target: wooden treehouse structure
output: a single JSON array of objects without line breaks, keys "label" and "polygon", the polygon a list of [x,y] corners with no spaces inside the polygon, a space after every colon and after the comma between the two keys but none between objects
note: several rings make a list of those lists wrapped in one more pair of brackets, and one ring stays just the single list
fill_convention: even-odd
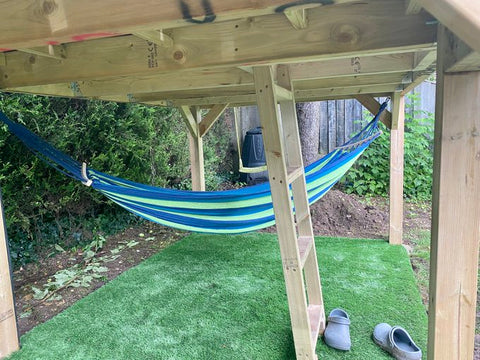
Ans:
[{"label": "wooden treehouse structure", "polygon": [[[480,2],[476,0],[159,0],[116,1],[112,0],[5,0],[0,3],[0,91],[142,103],[161,106],[177,106],[182,112],[189,131],[194,189],[204,190],[202,138],[226,107],[258,104],[262,126],[297,359],[316,359],[316,343],[325,326],[322,296],[298,136],[295,102],[355,97],[372,113],[378,110],[377,96],[390,96],[393,101],[392,111],[384,113],[381,120],[391,131],[391,196],[390,243],[402,243],[402,215],[404,95],[437,69],[437,92],[429,318],[428,359],[473,359],[477,278],[480,205]],[[18,344],[3,217],[2,213],[0,237],[0,358],[17,349]],[[296,211],[293,215],[289,187],[291,183]]]}]

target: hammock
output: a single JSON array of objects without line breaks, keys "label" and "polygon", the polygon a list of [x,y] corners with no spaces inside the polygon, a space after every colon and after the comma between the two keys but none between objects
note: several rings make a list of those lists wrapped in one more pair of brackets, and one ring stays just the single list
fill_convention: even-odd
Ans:
[{"label": "hammock", "polygon": [[[270,226],[275,223],[270,187],[268,183],[233,190],[205,192],[184,191],[154,187],[129,181],[94,170],[66,155],[21,125],[13,122],[0,112],[0,120],[7,125],[9,130],[21,140],[34,154],[62,173],[92,187],[125,209],[148,220],[167,226],[195,232],[231,234],[252,231]],[[372,121],[344,145],[339,147],[305,168],[308,198],[311,205],[324,195],[346,172],[374,139],[379,136],[378,121],[380,115],[386,106],[385,102]]]}]

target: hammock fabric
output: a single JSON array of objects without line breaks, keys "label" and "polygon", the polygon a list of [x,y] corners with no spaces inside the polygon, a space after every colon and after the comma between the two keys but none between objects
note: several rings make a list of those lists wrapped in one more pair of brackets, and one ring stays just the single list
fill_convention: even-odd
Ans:
[{"label": "hammock fabric", "polygon": [[[21,140],[34,154],[64,174],[78,180],[100,192],[113,201],[131,212],[147,219],[169,227],[198,232],[230,234],[258,230],[275,224],[270,188],[268,183],[233,190],[209,192],[199,192],[175,190],[155,187],[132,182],[91,169],[55,148],[23,126],[13,122],[0,112],[0,120],[7,125],[9,130]],[[323,196],[346,172],[374,139],[380,135],[378,128],[378,118],[386,106],[385,102],[373,120],[343,146],[339,147],[305,168],[309,204],[313,203]]]}]

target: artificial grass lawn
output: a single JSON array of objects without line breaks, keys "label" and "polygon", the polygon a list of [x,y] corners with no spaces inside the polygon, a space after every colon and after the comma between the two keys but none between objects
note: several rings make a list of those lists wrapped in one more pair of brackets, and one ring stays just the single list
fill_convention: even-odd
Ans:
[{"label": "artificial grass lawn", "polygon": [[[192,235],[162,251],[88,296],[46,323],[38,326],[22,337],[22,350],[12,355],[11,359],[196,359],[295,359],[280,258],[276,235],[253,233],[234,236]],[[406,251],[400,246],[391,246],[383,241],[317,238],[316,243],[319,258],[326,312],[336,307],[345,308],[351,317],[352,351],[342,352],[327,348],[320,339],[317,349],[320,359],[392,359],[372,342],[371,333],[376,323],[383,322],[404,326],[424,351],[426,347],[427,321]]]}]

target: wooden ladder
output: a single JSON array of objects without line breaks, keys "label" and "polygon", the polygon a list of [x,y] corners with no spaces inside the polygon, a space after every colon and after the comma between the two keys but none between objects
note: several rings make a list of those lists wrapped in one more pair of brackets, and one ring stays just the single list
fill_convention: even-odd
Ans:
[{"label": "wooden ladder", "polygon": [[313,360],[317,358],[315,351],[318,336],[323,333],[325,326],[325,318],[321,286],[306,187],[293,91],[287,65],[277,66],[277,83],[275,82],[274,69],[270,66],[255,67],[253,71],[257,101],[261,122],[272,197],[281,254],[292,328],[297,359]]}]

